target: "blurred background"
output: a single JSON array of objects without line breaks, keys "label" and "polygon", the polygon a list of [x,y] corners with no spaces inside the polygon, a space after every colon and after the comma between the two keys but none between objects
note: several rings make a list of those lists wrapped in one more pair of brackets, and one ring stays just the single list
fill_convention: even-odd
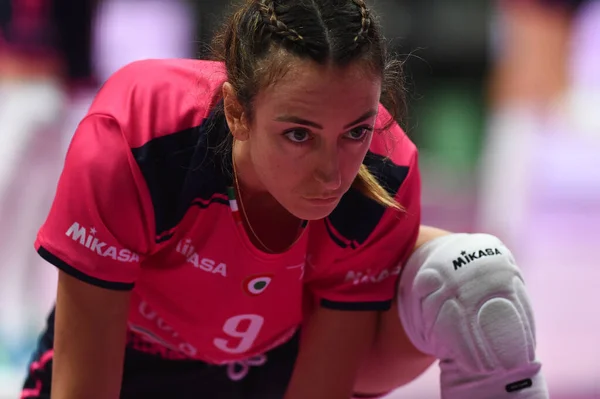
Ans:
[{"label": "blurred background", "polygon": [[[409,113],[403,127],[420,148],[424,188],[424,223],[459,231],[483,231],[498,235],[512,248],[522,268],[537,312],[538,350],[554,399],[600,399],[600,266],[598,247],[600,240],[600,1],[538,0],[373,0],[394,51],[405,58]],[[99,86],[116,69],[132,61],[145,58],[196,57],[205,54],[206,44],[229,3],[224,0],[0,0],[0,260],[0,394],[0,398],[18,398],[28,359],[55,296],[56,270],[39,259],[33,248],[34,235],[48,212],[69,140]],[[439,398],[438,369],[434,366],[415,382],[397,391],[390,398]]]}]

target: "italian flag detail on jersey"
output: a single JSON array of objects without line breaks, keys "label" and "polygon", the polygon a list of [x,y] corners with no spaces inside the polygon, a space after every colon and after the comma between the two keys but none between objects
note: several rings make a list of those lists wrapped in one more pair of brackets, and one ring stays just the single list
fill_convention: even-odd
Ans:
[{"label": "italian flag detail on jersey", "polygon": [[228,187],[227,190],[228,198],[230,206],[231,211],[234,219],[237,223],[241,225],[242,221],[235,194],[235,189],[232,187]]},{"label": "italian flag detail on jersey", "polygon": [[270,275],[259,275],[257,276],[251,276],[245,279],[243,283],[243,288],[246,293],[252,296],[260,295],[269,285],[272,279]]}]

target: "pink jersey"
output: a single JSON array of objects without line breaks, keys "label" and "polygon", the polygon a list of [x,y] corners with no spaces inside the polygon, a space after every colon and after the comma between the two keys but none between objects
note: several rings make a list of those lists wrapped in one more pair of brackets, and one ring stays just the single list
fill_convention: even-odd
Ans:
[{"label": "pink jersey", "polygon": [[[127,65],[106,81],[73,138],[49,216],[37,235],[36,248],[41,256],[65,272],[85,282],[114,290],[133,290],[129,321],[130,334],[158,352],[220,364],[258,355],[289,339],[301,324],[306,303],[342,310],[382,310],[390,307],[401,266],[413,249],[420,222],[420,185],[416,148],[396,124],[387,133],[377,134],[364,162],[387,190],[405,207],[405,213],[386,209],[351,188],[328,218],[309,223],[300,241],[283,254],[266,254],[253,246],[235,212],[235,200],[231,195],[231,156],[216,147],[229,132],[223,115],[214,110],[219,101],[218,92],[226,77],[222,63],[191,60],[148,60]],[[376,128],[389,121],[389,114],[381,106]]]}]

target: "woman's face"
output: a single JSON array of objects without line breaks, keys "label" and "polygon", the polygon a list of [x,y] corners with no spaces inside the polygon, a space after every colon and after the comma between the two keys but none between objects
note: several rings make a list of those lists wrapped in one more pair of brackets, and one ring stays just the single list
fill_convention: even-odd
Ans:
[{"label": "woman's face", "polygon": [[244,177],[244,185],[252,191],[266,191],[291,213],[301,219],[313,220],[325,217],[333,211],[342,196],[351,186],[368,151],[377,114],[381,90],[381,79],[365,72],[361,65],[352,65],[343,69],[329,66],[321,66],[309,61],[297,61],[281,79],[258,93],[253,104],[254,115],[251,123],[244,128],[235,123],[228,123],[237,142],[233,157],[240,157],[236,163],[240,177]]}]

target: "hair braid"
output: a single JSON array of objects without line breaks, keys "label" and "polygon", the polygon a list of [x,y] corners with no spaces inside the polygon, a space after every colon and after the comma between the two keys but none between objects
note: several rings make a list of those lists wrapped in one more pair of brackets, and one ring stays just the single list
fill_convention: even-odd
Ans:
[{"label": "hair braid", "polygon": [[266,26],[272,33],[282,37],[282,38],[296,43],[300,42],[304,39],[296,30],[288,28],[286,24],[280,21],[277,17],[275,10],[275,4],[274,0],[260,0],[258,3],[260,12],[263,20]]},{"label": "hair braid", "polygon": [[365,0],[353,0],[356,5],[360,8],[361,17],[362,17],[361,24],[361,28],[353,40],[357,43],[362,42],[368,35],[371,24],[371,19],[369,11],[364,1]]}]

